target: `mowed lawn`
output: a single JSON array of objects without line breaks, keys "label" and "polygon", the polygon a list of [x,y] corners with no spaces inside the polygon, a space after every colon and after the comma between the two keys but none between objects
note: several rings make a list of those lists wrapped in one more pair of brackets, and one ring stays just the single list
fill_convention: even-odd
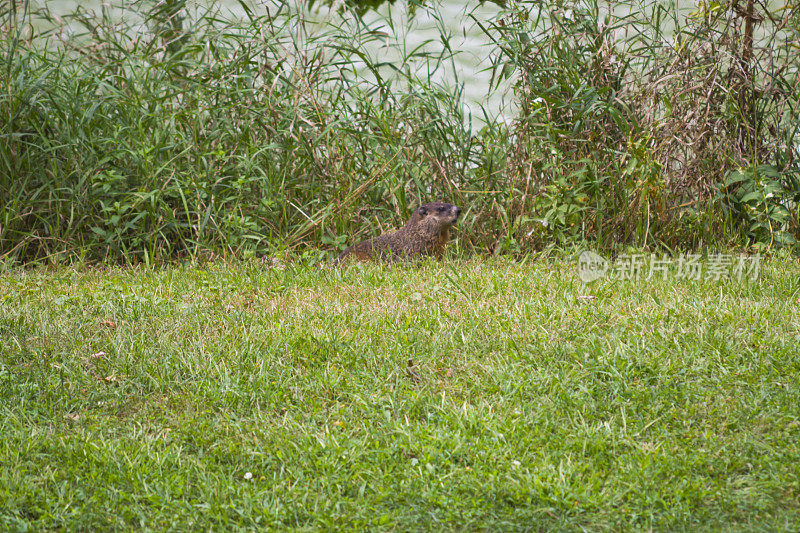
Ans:
[{"label": "mowed lawn", "polygon": [[339,269],[294,265],[270,268],[258,262],[179,267],[21,270],[0,274],[0,530],[212,529],[527,530],[800,530],[800,263],[795,259],[765,259],[760,280],[602,279],[584,286],[577,277],[575,260],[564,258],[522,262],[494,259],[392,267],[370,266]]}]

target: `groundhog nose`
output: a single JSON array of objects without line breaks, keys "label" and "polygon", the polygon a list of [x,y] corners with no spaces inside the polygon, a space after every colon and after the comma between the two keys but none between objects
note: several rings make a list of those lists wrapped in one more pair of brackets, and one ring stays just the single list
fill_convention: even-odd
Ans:
[{"label": "groundhog nose", "polygon": [[461,208],[456,206],[455,208],[455,212],[456,216],[459,216],[462,210]]}]

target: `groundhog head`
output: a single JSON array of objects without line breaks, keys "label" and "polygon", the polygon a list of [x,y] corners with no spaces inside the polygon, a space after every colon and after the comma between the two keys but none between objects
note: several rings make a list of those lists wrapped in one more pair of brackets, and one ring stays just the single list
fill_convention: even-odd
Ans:
[{"label": "groundhog head", "polygon": [[[427,219],[434,219],[438,223],[435,225],[442,227],[448,227],[454,224],[457,220],[461,212],[461,208],[451,204],[440,202],[432,202],[421,206],[415,211],[421,221]],[[428,220],[429,224],[434,220]]]}]

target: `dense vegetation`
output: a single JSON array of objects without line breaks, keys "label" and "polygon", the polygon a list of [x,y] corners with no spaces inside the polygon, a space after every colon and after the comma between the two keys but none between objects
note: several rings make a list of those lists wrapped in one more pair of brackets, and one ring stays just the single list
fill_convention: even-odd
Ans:
[{"label": "dense vegetation", "polygon": [[[594,0],[570,2],[511,2],[494,20],[477,20],[491,40],[496,81],[512,78],[520,115],[510,124],[490,118],[478,128],[466,117],[460,92],[437,81],[453,53],[443,32],[440,56],[399,48],[397,62],[379,62],[367,51],[391,29],[383,22],[369,25],[351,11],[312,24],[286,5],[252,11],[242,21],[175,0],[104,9],[96,15],[80,10],[64,21],[21,0],[0,6],[0,258],[14,261],[79,259],[153,262],[208,253],[241,256],[287,247],[339,248],[350,238],[400,224],[418,202],[434,199],[450,200],[467,208],[459,232],[463,249],[514,253],[570,241],[594,241],[600,249],[631,244],[640,247],[695,248],[701,245],[791,247],[798,237],[800,90],[800,6],[764,6],[749,0],[702,4],[690,15],[665,6],[616,3],[613,13]],[[417,6],[437,16],[436,6]],[[411,68],[425,60],[428,70]]]},{"label": "dense vegetation", "polygon": [[0,528],[5,531],[80,530],[272,530],[667,531],[798,531],[800,527],[800,285],[800,265],[795,258],[765,263],[759,281],[689,279],[599,280],[586,287],[575,276],[571,259],[524,263],[499,258],[410,268],[321,269],[290,265],[265,270],[258,261],[197,267],[74,269],[20,269],[0,276]]}]

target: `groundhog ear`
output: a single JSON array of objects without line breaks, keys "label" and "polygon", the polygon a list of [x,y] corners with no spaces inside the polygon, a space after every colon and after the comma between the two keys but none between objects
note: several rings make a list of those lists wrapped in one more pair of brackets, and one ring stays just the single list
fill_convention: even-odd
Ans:
[{"label": "groundhog ear", "polygon": [[428,210],[427,209],[425,206],[421,206],[418,210],[419,214],[424,217],[425,216],[428,214]]}]

